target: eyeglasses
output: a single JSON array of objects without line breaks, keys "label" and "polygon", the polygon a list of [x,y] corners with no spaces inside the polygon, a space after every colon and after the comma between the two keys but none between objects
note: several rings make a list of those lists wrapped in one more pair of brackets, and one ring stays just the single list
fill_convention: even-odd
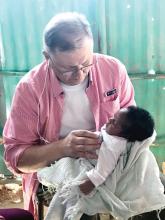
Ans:
[{"label": "eyeglasses", "polygon": [[63,75],[66,76],[73,75],[80,71],[82,71],[84,73],[88,73],[90,69],[90,66],[91,68],[93,64],[93,63],[86,66],[80,67],[82,68],[77,68],[77,67],[72,69],[72,70],[63,72],[59,72]]},{"label": "eyeglasses", "polygon": [[50,57],[51,60],[53,64],[55,69],[61,74],[64,76],[70,76],[75,74],[80,71],[82,71],[82,72],[87,74],[92,66],[93,66],[94,63],[88,64],[90,65],[83,66],[80,68],[77,67],[73,68],[71,69],[73,70],[69,70],[63,71],[65,72],[59,71],[61,70],[57,68],[55,63],[53,59]]}]

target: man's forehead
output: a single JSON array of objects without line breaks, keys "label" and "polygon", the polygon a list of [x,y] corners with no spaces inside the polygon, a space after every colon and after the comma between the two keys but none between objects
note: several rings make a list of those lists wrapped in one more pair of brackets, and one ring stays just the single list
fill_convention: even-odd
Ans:
[{"label": "man's forehead", "polygon": [[72,53],[65,54],[67,53],[63,54],[62,53],[60,54],[56,54],[54,57],[55,62],[58,66],[63,67],[71,68],[74,67],[81,65],[86,65],[92,62],[92,53],[88,53],[82,54],[80,50],[80,54],[77,54],[77,57],[75,52],[75,56],[74,57]]},{"label": "man's forehead", "polygon": [[52,55],[53,58],[59,61],[61,61],[68,65],[72,66],[76,65],[80,63],[80,64],[84,62],[90,58],[92,56],[93,52],[93,44],[91,40],[92,39],[87,39],[84,43],[82,47],[80,48],[75,49],[70,51],[65,51],[55,50],[55,51]]}]

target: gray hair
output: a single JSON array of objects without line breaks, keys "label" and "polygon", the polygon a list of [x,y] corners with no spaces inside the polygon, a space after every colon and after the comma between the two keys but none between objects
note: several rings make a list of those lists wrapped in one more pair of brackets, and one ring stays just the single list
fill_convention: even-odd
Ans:
[{"label": "gray hair", "polygon": [[59,51],[70,51],[76,49],[81,48],[84,38],[87,37],[93,39],[92,33],[89,22],[88,21],[84,15],[76,13],[77,12],[65,12],[67,13],[62,13],[58,14],[52,18],[46,26],[44,32],[44,48],[47,52],[47,50],[51,52],[58,50]]}]

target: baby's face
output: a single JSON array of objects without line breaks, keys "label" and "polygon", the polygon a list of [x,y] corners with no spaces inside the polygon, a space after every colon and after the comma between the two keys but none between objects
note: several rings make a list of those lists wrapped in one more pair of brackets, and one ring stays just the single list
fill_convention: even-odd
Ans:
[{"label": "baby's face", "polygon": [[111,135],[122,137],[122,128],[124,127],[124,123],[125,125],[127,121],[126,120],[127,109],[126,108],[119,110],[114,116],[114,118],[110,118],[108,122],[106,124],[106,132]]}]

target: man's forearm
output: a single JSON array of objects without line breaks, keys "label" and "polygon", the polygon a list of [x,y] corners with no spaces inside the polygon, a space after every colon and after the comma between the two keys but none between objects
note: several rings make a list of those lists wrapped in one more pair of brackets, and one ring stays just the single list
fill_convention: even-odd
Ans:
[{"label": "man's forearm", "polygon": [[19,160],[17,166],[20,171],[24,173],[28,173],[35,172],[40,168],[47,166],[57,160],[63,157],[64,155],[62,145],[62,140],[61,140],[45,145],[34,145],[26,149]]},{"label": "man's forearm", "polygon": [[55,142],[45,145],[39,146],[41,145],[34,145],[30,147],[28,147],[20,157],[18,162],[17,164],[17,168],[24,173],[36,172],[38,169],[47,166],[56,160],[60,159],[64,157],[71,157],[75,158],[82,157],[93,159],[96,159],[97,157],[96,153],[96,149],[100,148],[100,140],[98,139],[98,135],[92,132],[84,130],[76,130],[71,132],[66,136],[66,137]]}]

